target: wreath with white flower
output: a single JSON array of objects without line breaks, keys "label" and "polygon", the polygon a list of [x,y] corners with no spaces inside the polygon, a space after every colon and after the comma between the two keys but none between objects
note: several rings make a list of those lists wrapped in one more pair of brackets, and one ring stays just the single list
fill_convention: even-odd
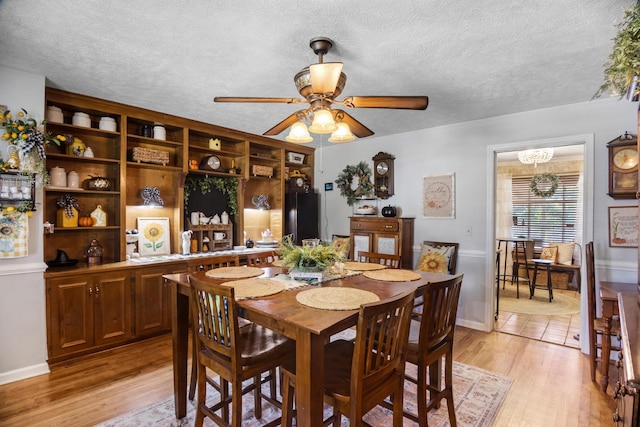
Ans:
[{"label": "wreath with white flower", "polygon": [[530,183],[530,189],[533,194],[539,197],[546,198],[553,196],[559,185],[559,180],[558,176],[553,174],[545,173],[546,174],[534,175]]},{"label": "wreath with white flower", "polygon": [[[372,197],[374,188],[371,179],[372,172],[369,166],[366,162],[362,161],[355,166],[347,165],[335,181],[340,190],[340,194],[346,197],[349,206],[353,206],[358,198]],[[359,179],[354,190],[353,186],[354,178]]]}]

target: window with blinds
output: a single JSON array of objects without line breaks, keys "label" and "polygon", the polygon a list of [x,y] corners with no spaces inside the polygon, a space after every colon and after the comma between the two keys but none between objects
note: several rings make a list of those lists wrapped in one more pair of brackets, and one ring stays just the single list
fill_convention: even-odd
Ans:
[{"label": "window with blinds", "polygon": [[534,241],[537,248],[547,245],[551,242],[568,242],[575,241],[576,225],[578,205],[578,174],[569,174],[565,175],[558,175],[560,182],[554,195],[547,198],[538,197],[529,190],[532,176],[512,178],[513,236],[526,238]]}]

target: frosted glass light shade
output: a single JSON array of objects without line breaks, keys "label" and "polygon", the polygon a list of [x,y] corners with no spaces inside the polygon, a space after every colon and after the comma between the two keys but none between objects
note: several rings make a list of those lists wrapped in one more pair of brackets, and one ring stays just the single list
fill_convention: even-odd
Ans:
[{"label": "frosted glass light shade", "polygon": [[544,163],[548,162],[552,159],[554,152],[553,148],[543,148],[541,149],[531,149],[523,151],[518,152],[518,158],[521,163],[526,164],[533,164],[536,168],[538,163]]},{"label": "frosted glass light shade", "polygon": [[337,129],[332,113],[326,109],[319,109],[314,112],[314,118],[312,123],[310,127],[309,126],[309,131],[318,134],[327,134],[333,132]]},{"label": "frosted glass light shade", "polygon": [[313,92],[319,94],[326,94],[334,92],[340,76],[343,65],[342,63],[317,63],[309,66],[311,83]]},{"label": "frosted glass light shade", "polygon": [[297,143],[309,143],[314,139],[310,135],[305,124],[301,121],[298,121],[292,125],[289,134],[285,138],[287,141]]},{"label": "frosted glass light shade", "polygon": [[355,136],[351,132],[349,126],[345,123],[337,123],[337,129],[332,134],[328,141],[334,143],[343,143],[350,142],[355,140]]}]

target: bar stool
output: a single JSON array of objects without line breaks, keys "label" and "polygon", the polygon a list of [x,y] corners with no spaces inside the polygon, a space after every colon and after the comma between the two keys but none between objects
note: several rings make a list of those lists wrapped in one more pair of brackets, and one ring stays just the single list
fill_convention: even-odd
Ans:
[{"label": "bar stool", "polygon": [[550,268],[553,261],[549,260],[537,259],[532,259],[534,266],[534,270],[533,279],[530,283],[530,299],[533,298],[536,286],[538,286],[536,280],[537,279],[538,267],[542,266],[546,267],[547,281],[547,287],[549,294],[549,302],[552,302],[553,298],[552,284],[551,277],[551,272]]},{"label": "bar stool", "polygon": [[[499,271],[497,275],[502,276],[504,290],[506,280],[507,258],[508,260],[507,252],[509,249],[509,243],[513,243],[515,256],[512,263],[513,272],[512,273],[511,281],[516,283],[516,297],[519,298],[519,285],[521,280],[528,282],[530,287],[530,281],[528,259],[532,256],[533,250],[533,241],[525,238],[497,238],[499,251],[503,242],[505,246],[504,269],[501,274]],[[520,277],[519,272],[519,266],[520,250],[525,264],[526,277]]]}]

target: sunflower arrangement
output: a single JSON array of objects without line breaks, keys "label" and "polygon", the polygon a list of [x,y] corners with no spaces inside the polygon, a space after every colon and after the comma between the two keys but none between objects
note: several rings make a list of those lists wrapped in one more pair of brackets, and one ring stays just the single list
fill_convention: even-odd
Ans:
[{"label": "sunflower arrangement", "polygon": [[46,170],[45,161],[46,157],[45,146],[50,143],[54,143],[60,146],[60,140],[49,133],[45,133],[38,128],[39,125],[44,125],[47,121],[43,121],[39,124],[35,119],[28,117],[28,113],[25,109],[21,109],[17,114],[17,118],[14,117],[9,110],[5,111],[2,115],[0,125],[5,130],[1,138],[9,143],[9,147],[14,147],[15,155],[21,159],[17,161],[15,157],[8,162],[10,165],[14,164],[21,170],[40,174],[46,178]]}]

